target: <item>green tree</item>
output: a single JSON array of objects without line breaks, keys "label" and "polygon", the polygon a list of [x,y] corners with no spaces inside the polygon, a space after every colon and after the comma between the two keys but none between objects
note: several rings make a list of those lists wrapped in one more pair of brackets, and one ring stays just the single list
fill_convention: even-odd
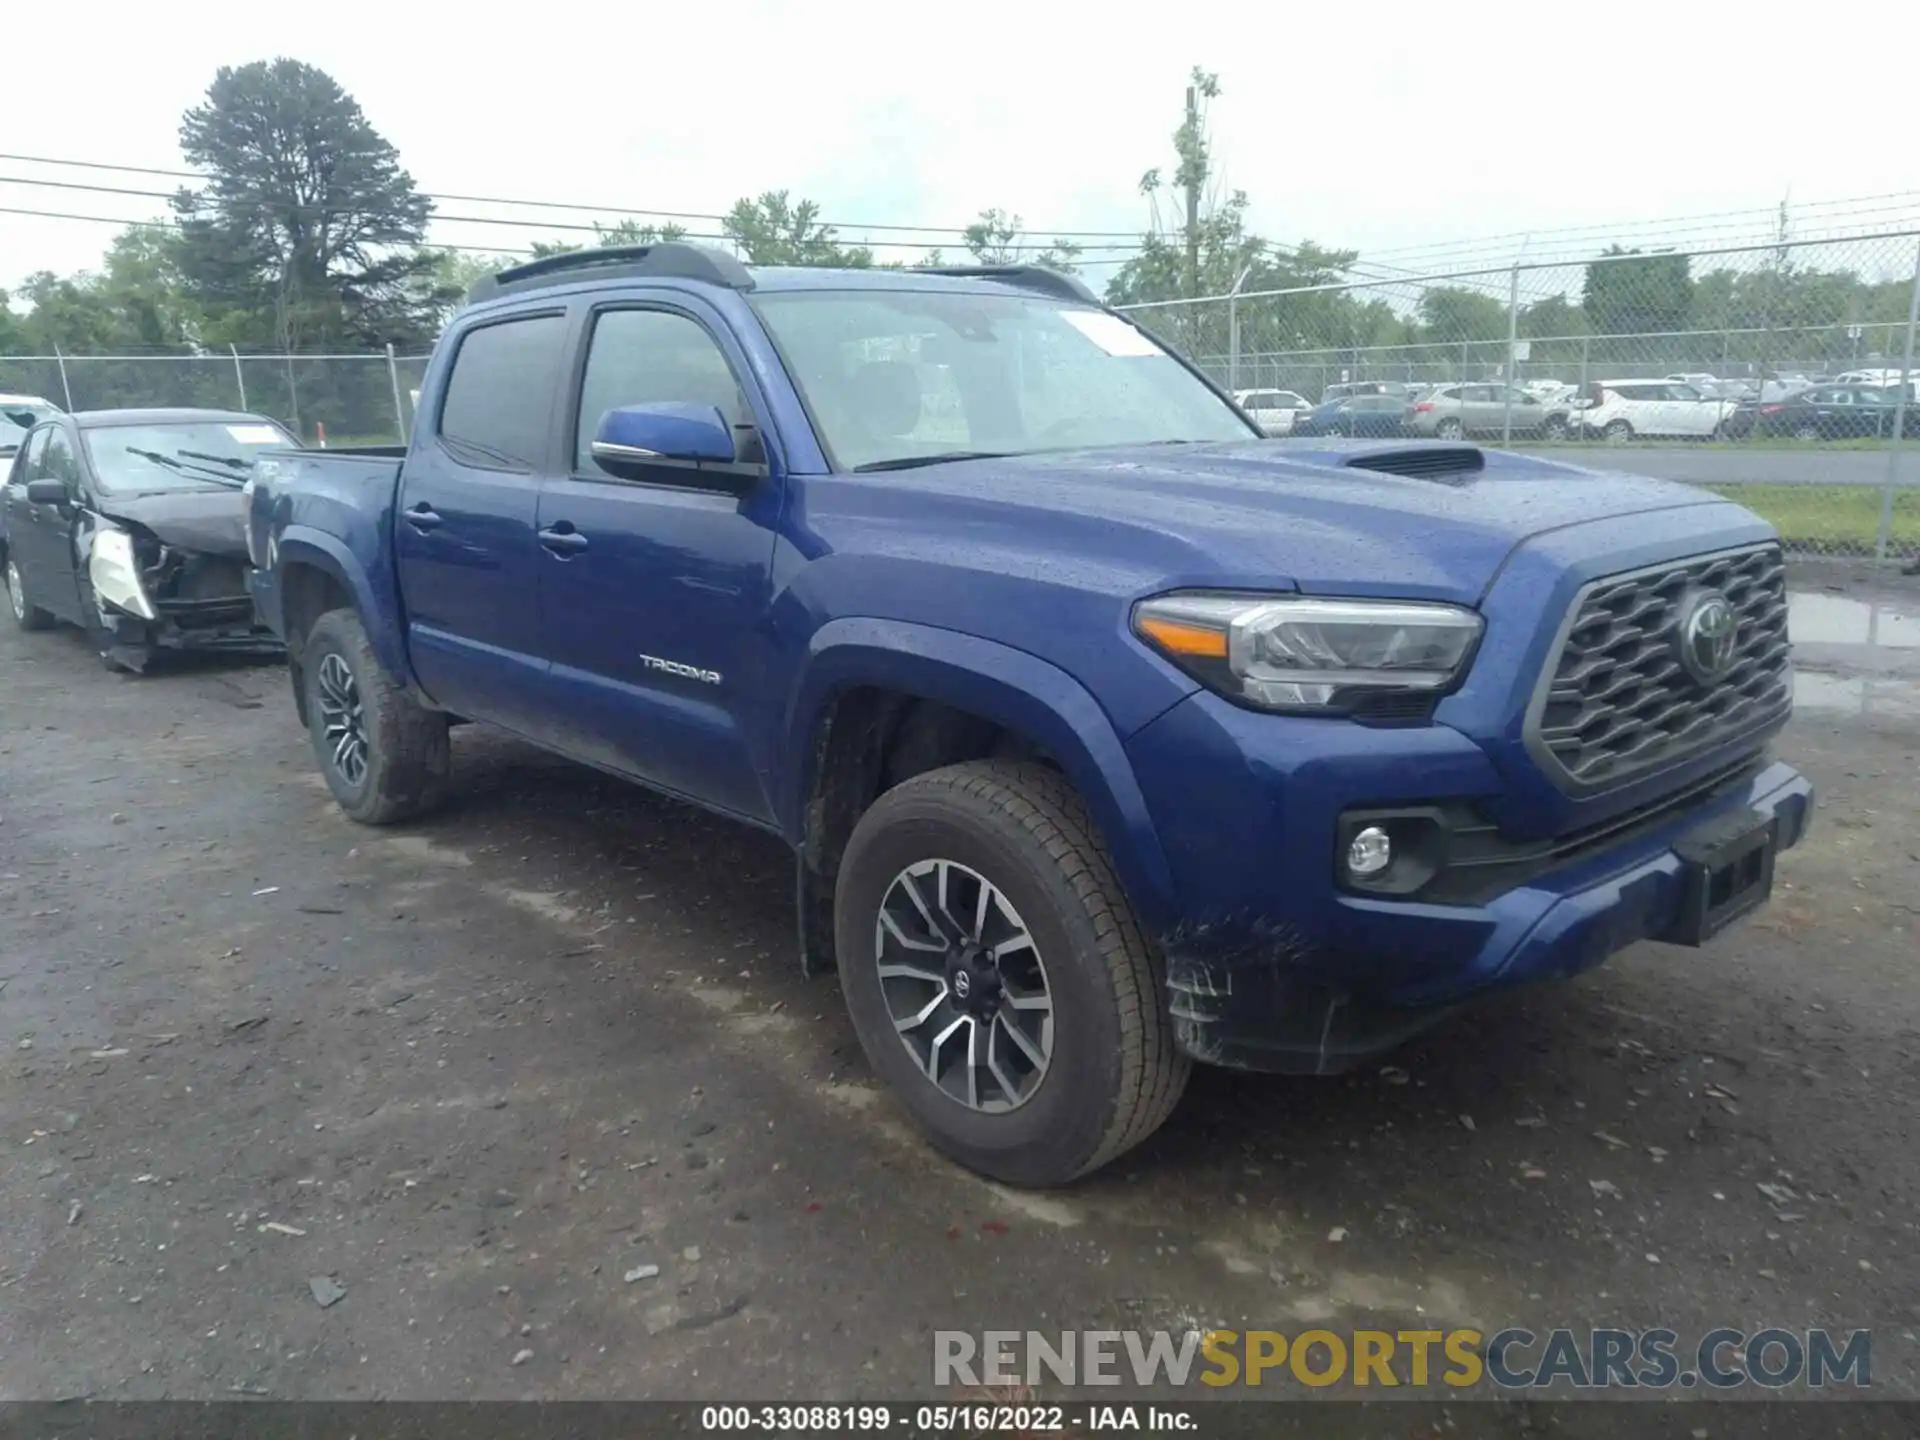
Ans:
[{"label": "green tree", "polygon": [[[671,222],[659,225],[639,223],[629,217],[610,225],[593,222],[594,246],[601,247],[650,245],[684,239],[687,233],[684,227]],[[535,241],[531,249],[534,258],[579,251],[587,247],[582,242],[566,241]],[[507,268],[504,263],[492,267],[489,271]]]},{"label": "green tree", "polygon": [[177,260],[184,287],[208,317],[212,339],[285,349],[368,348],[390,342],[414,348],[429,343],[451,295],[440,277],[442,259],[422,244],[432,207],[400,164],[397,152],[370,124],[358,104],[326,73],[292,59],[220,68],[202,103],[185,113],[179,132],[182,152],[208,179],[197,189],[183,189],[172,203],[182,225]]},{"label": "green tree", "polygon": [[1029,264],[1041,265],[1066,273],[1075,272],[1082,248],[1070,240],[1057,238],[1047,245],[1038,247],[1025,235],[1023,217],[995,208],[981,211],[976,220],[962,232],[962,243],[977,263],[986,266]]},{"label": "green tree", "polygon": [[1581,336],[1590,333],[1590,325],[1583,309],[1563,295],[1552,295],[1522,308],[1519,323],[1519,334],[1525,338],[1540,338]]},{"label": "green tree", "polygon": [[1596,332],[1607,334],[1639,334],[1678,331],[1688,328],[1692,312],[1693,288],[1689,255],[1667,252],[1647,254],[1610,245],[1597,262],[1587,264],[1583,292],[1583,308]]},{"label": "green tree", "polygon": [[1499,341],[1506,339],[1509,326],[1507,305],[1484,292],[1460,286],[1433,286],[1422,292],[1417,308],[1424,340],[1449,343]]},{"label": "green tree", "polygon": [[748,263],[760,265],[810,265],[834,267],[867,267],[875,263],[869,247],[840,245],[835,228],[819,221],[817,204],[810,200],[791,201],[788,190],[768,191],[756,199],[741,198],[724,217],[723,230],[742,250]]}]

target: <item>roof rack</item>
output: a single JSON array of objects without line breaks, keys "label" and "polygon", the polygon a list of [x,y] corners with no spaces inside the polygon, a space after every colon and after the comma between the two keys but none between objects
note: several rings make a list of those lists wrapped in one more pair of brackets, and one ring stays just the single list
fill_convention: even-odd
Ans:
[{"label": "roof rack", "polygon": [[481,279],[468,293],[468,304],[505,294],[538,288],[576,278],[575,271],[593,272],[593,278],[673,278],[695,280],[743,291],[754,288],[754,282],[745,265],[723,251],[681,242],[663,242],[649,245],[601,247],[546,256]]},{"label": "roof rack", "polygon": [[1100,301],[1091,289],[1076,277],[1039,265],[1009,265],[1005,266],[975,266],[929,267],[916,272],[950,277],[992,280],[1048,294],[1057,298],[1099,305]]}]

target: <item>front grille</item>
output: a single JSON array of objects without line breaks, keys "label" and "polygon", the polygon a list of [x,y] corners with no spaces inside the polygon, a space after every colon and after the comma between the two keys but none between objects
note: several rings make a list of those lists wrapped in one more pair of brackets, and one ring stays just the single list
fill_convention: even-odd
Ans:
[{"label": "front grille", "polygon": [[[1616,785],[1651,770],[1701,754],[1758,730],[1788,711],[1791,689],[1784,566],[1778,545],[1769,545],[1697,558],[1592,582],[1577,596],[1556,657],[1536,698],[1527,736],[1537,759],[1563,789],[1589,791]],[[1733,658],[1725,676],[1711,683],[1699,683],[1681,663],[1678,632],[1687,598],[1696,591],[1717,591],[1731,603],[1738,619]]]}]

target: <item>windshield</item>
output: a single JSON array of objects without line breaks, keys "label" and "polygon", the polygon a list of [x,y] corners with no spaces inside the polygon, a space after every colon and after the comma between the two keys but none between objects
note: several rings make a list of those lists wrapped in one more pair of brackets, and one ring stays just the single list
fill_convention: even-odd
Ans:
[{"label": "windshield", "polygon": [[753,303],[781,351],[835,465],[850,470],[903,467],[944,457],[1017,454],[1058,449],[1188,441],[1245,440],[1257,433],[1224,401],[1142,331],[1106,312],[1029,296],[925,291],[861,291],[780,292],[756,297]]},{"label": "windshield", "polygon": [[266,449],[296,445],[294,438],[271,422],[255,420],[228,422],[183,422],[89,428],[81,431],[96,478],[104,492],[123,495],[164,491],[240,487],[250,475],[254,456]]}]

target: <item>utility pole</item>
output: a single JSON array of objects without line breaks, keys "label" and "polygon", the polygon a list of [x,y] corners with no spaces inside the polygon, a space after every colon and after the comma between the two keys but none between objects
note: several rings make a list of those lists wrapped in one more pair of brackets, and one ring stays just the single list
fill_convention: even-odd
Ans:
[{"label": "utility pole", "polygon": [[1197,299],[1199,295],[1199,212],[1201,188],[1203,180],[1200,152],[1201,142],[1196,87],[1190,84],[1186,91],[1186,129],[1188,154],[1184,156],[1186,176],[1186,294],[1189,299]]}]

